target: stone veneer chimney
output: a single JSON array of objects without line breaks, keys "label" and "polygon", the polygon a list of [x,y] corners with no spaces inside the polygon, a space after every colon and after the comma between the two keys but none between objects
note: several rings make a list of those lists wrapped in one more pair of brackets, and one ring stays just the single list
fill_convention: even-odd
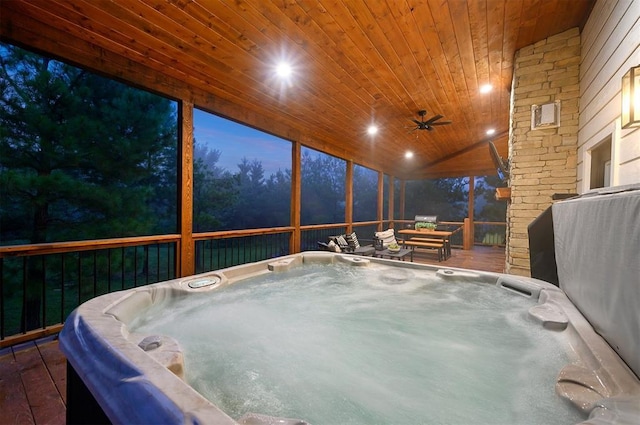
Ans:
[{"label": "stone veneer chimney", "polygon": [[[527,227],[538,215],[551,205],[553,194],[575,193],[577,189],[577,160],[579,105],[579,69],[581,57],[581,43],[579,29],[574,28],[523,48],[516,52],[511,97],[511,114],[509,148],[511,199],[507,209],[507,223],[508,241],[506,251],[506,269],[508,273],[529,276],[530,271]],[[531,105],[549,104],[560,100],[560,127],[531,130]]]}]

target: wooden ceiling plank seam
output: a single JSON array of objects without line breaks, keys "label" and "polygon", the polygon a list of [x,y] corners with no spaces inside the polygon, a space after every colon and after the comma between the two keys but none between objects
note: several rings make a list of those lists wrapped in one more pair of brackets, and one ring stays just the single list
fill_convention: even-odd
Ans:
[{"label": "wooden ceiling plank seam", "polygon": [[[333,78],[333,83],[328,84],[326,85],[330,87],[334,85],[342,82],[342,78],[347,77],[351,77],[350,73],[345,73],[341,76],[336,75],[334,71],[330,68],[324,67],[322,74],[324,77],[329,76]],[[305,62],[315,62],[319,68],[322,68],[321,63],[315,59],[316,55],[314,54],[315,52],[308,53],[304,48],[305,52],[308,56],[308,60]],[[357,103],[352,101],[347,97],[345,97],[340,100],[344,101],[353,105],[353,107],[358,107]],[[263,59],[265,66],[272,65],[267,62],[272,58]],[[336,90],[331,96],[340,96],[340,90]],[[288,35],[284,32],[280,31],[280,37],[288,37]],[[293,44],[297,44],[296,40],[291,40]],[[276,42],[272,40],[272,45]],[[370,96],[368,93],[365,95]],[[216,9],[217,12],[220,9]]]},{"label": "wooden ceiling plank seam", "polygon": [[[297,106],[294,108],[282,104],[275,93],[275,89],[265,84],[258,73],[251,74],[247,69],[254,68],[258,68],[267,69],[269,65],[261,61],[262,66],[249,66],[244,69],[240,67],[240,79],[237,84],[243,84],[246,86],[251,86],[245,81],[255,81],[257,85],[262,85],[265,91],[272,91],[273,105],[282,108],[291,114],[291,109],[302,110],[308,109],[305,115],[296,116],[297,119],[309,119],[309,117],[323,116],[329,116],[330,112],[320,111],[314,109],[319,102],[312,102],[312,100],[317,100],[317,96],[312,99],[306,99],[301,96],[298,98],[294,97],[288,100],[289,103],[295,102]],[[335,115],[328,117],[333,122],[339,122],[344,115]],[[303,92],[311,94],[319,89],[313,89],[311,85],[307,85]],[[337,92],[333,96],[345,102],[349,102],[349,99],[342,97],[341,93]],[[188,15],[187,6],[183,9],[174,10],[172,14],[183,13]],[[208,27],[204,22],[200,21],[201,29],[213,31],[213,29]],[[321,121],[316,121],[315,124],[318,128],[325,126]],[[198,29],[193,27],[192,32],[197,33]],[[247,80],[246,76],[252,76],[253,79]],[[342,124],[348,125],[348,121],[342,121]],[[235,56],[234,52],[230,52],[228,55]],[[233,44],[229,42],[231,47]],[[189,4],[194,6],[194,3]]]},{"label": "wooden ceiling plank seam", "polygon": [[[272,103],[276,103],[278,100],[273,98]],[[241,84],[243,83],[240,81],[238,81],[239,86]],[[179,22],[176,23],[179,25],[181,25],[181,23]],[[217,78],[218,81],[222,79],[221,78]],[[297,119],[301,119],[300,118],[299,116],[295,118],[297,118]],[[233,55],[233,53],[229,53],[229,55]],[[176,12],[174,10],[174,16]],[[196,29],[194,33],[198,31]],[[205,28],[206,28],[206,26],[202,27]],[[243,82],[246,83],[246,81]],[[258,83],[260,83],[259,81]]]},{"label": "wooden ceiling plank seam", "polygon": [[[69,15],[63,12],[67,11],[73,13],[77,12],[63,7],[58,7],[54,16],[49,10],[40,8],[37,0],[27,2],[16,2],[15,4],[19,3],[25,6],[22,10],[24,14],[31,17],[40,25],[55,25],[56,23],[66,31],[72,33],[82,39],[84,38],[79,36],[84,33],[87,35],[87,40],[104,50],[110,50],[105,47],[106,43],[100,39],[110,41],[110,46],[114,45],[114,39],[103,36],[92,32],[85,26],[79,24],[69,19]],[[121,47],[119,54],[131,61],[144,64],[147,57],[141,53],[127,47],[121,44],[116,45]],[[155,62],[158,66],[149,66],[150,69],[158,70],[162,62]],[[175,72],[180,74],[181,79],[189,76],[176,69]],[[66,15],[66,18],[58,15]],[[112,36],[116,32],[111,32]]]},{"label": "wooden ceiling plank seam", "polygon": [[[379,119],[381,115],[385,110],[390,109],[385,105],[390,105],[392,101],[388,96],[390,89],[387,89],[383,86],[378,85],[378,91],[380,95],[374,96],[374,100],[371,102],[372,106],[372,115],[375,115],[377,123],[382,125],[385,139],[393,143],[395,139],[400,139],[396,129],[395,131],[387,124],[392,122],[393,117],[382,115],[383,119]],[[344,32],[335,20],[328,20],[327,17],[328,13],[322,12],[317,12],[316,9],[308,8],[308,13],[315,14],[310,17],[319,23],[317,24],[325,31],[329,31],[329,28],[337,26],[341,32]],[[345,47],[339,45],[336,47],[342,50],[346,50],[352,48],[352,45]],[[351,41],[349,40],[345,40],[343,44]],[[348,58],[349,63],[353,55]],[[334,29],[334,35],[337,30]]]},{"label": "wooden ceiling plank seam", "polygon": [[557,8],[558,2],[542,2],[538,10],[538,14],[533,34],[534,40],[541,40],[546,38],[545,33],[549,26],[553,27],[555,23],[555,15]]},{"label": "wooden ceiling plank seam", "polygon": [[[376,64],[380,61],[380,57],[376,58],[378,52],[371,45],[370,41],[363,32],[345,5],[338,0],[323,0],[321,3],[340,29],[344,36],[340,39],[346,44],[342,48],[346,51],[357,54],[353,56],[358,58],[360,64],[365,65],[362,69],[363,73],[372,80],[376,87],[383,87],[387,89],[378,91],[385,96],[394,98],[404,104],[406,100],[401,93],[406,93],[403,87],[398,87],[396,79],[386,80],[377,70]],[[392,101],[394,104],[398,102]]]},{"label": "wooden ceiling plank seam", "polygon": [[537,11],[539,5],[542,0],[530,0],[526,2],[526,7],[523,7],[517,39],[516,50],[533,43],[536,23]]},{"label": "wooden ceiling plank seam", "polygon": [[[40,52],[57,60],[97,72],[102,69],[102,74],[109,73],[110,78],[138,87],[143,87],[147,89],[157,81],[152,69],[140,64],[133,65],[131,59],[118,55],[121,62],[133,66],[140,71],[141,77],[135,81],[127,80],[127,75],[120,70],[112,68],[116,54],[88,42],[71,37],[68,32],[63,31],[56,27],[51,27],[26,14],[18,21],[11,22],[11,37],[3,36],[11,43],[15,42],[19,46],[23,46],[27,49]],[[187,98],[188,90],[178,89],[176,90],[168,90],[162,94],[175,99],[182,98]],[[68,58],[51,52],[62,47],[67,53]],[[86,63],[92,61],[94,66],[87,68]],[[180,87],[172,84],[171,88]],[[65,37],[70,39],[66,42]],[[6,12],[3,17],[7,16]]]},{"label": "wooden ceiling plank seam", "polygon": [[[386,28],[382,25],[378,25],[383,34],[385,39],[389,39],[391,48],[396,52],[401,49],[405,52],[401,54],[396,53],[396,56],[400,62],[400,68],[393,70],[395,75],[404,75],[398,71],[407,68],[401,59],[401,55],[410,57],[409,64],[415,63],[417,69],[411,76],[411,80],[401,79],[400,83],[406,87],[409,92],[418,92],[418,87],[414,84],[417,82],[422,82],[422,74],[415,60],[415,58],[404,37],[399,42],[395,43],[386,35],[389,33],[402,33],[403,31],[395,25]],[[371,20],[367,25],[372,26],[374,21],[376,24],[388,21],[383,15],[377,16],[370,3],[366,6],[368,7]],[[439,146],[439,143],[431,143],[429,144],[421,143],[420,146],[423,153],[425,153],[423,146],[432,150],[434,147]],[[407,117],[398,117],[399,122],[411,123]],[[426,152],[426,155],[433,156],[434,152]],[[380,41],[373,40],[374,44],[378,45]],[[421,109],[425,107],[424,105],[417,107]],[[388,65],[392,68],[395,65]],[[386,13],[391,13],[388,9]],[[404,50],[400,46],[405,46]]]},{"label": "wooden ceiling plank seam", "polygon": [[[408,3],[391,0],[387,2],[397,26],[402,34],[411,56],[409,60],[417,65],[423,77],[420,81],[420,86],[414,95],[415,105],[412,115],[406,116],[418,120],[417,110],[426,110],[431,116],[441,111],[440,105],[448,103],[442,87],[436,93],[431,89],[429,82],[437,79],[436,71],[431,61],[420,61],[416,53],[416,45],[419,50],[423,45],[411,7]],[[411,130],[409,133],[411,138],[416,140],[414,154],[419,157],[435,157],[440,154],[434,148],[443,144],[442,140],[448,140],[450,128],[440,127],[437,132],[430,132],[426,135],[420,131]],[[429,138],[430,143],[425,143],[425,137]],[[448,115],[445,119],[452,119]],[[427,91],[422,87],[428,87]],[[397,117],[402,120],[405,117]],[[408,138],[405,133],[404,138]]]},{"label": "wooden ceiling plank seam", "polygon": [[[429,133],[427,137],[433,142],[427,144],[421,143],[431,149],[426,152],[423,148],[422,151],[427,157],[432,158],[440,156],[443,154],[443,149],[447,149],[444,142],[445,138],[441,137],[447,133],[451,133],[455,131],[455,127],[439,127],[437,133]],[[445,115],[449,119],[458,120],[452,110],[450,110],[448,106],[449,102],[449,97],[447,94],[445,102],[438,102],[437,107],[430,103],[427,103],[427,111],[433,114],[439,113]],[[412,14],[414,15],[414,21],[415,23],[415,9]],[[459,116],[463,116],[465,114],[459,114]],[[444,87],[441,90],[446,91]],[[420,135],[416,132],[416,136]]]},{"label": "wooden ceiling plank seam", "polygon": [[[342,27],[349,38],[351,38],[354,49],[361,52],[361,56],[365,57],[372,65],[372,71],[378,81],[384,81],[395,92],[398,99],[404,104],[411,101],[411,95],[401,78],[395,75],[394,70],[402,68],[402,64],[383,32],[364,2],[353,2],[341,0],[343,13],[335,13],[333,8],[330,12]],[[346,29],[351,27],[351,31]]]},{"label": "wooden ceiling plank seam", "polygon": [[[233,120],[338,157],[392,175],[408,178],[478,174],[479,169],[496,173],[486,149],[471,147],[481,124],[490,116],[499,134],[507,131],[511,80],[515,50],[584,23],[596,0],[430,0],[389,0],[374,2],[363,0],[324,0],[314,3],[296,0],[265,2],[261,0],[210,2],[206,0],[142,0],[124,3],[104,0],[0,1],[1,38],[87,68],[138,87],[187,101]],[[278,92],[265,78],[260,66],[270,61],[268,45],[282,41],[298,47],[309,78],[296,85],[296,94]],[[394,126],[395,120],[409,120],[404,111],[414,114],[417,106],[442,114],[456,125],[438,127],[437,131],[406,133],[404,125]],[[386,125],[382,134],[373,139],[366,137],[355,122],[373,118]],[[489,75],[495,85],[498,71],[500,89],[487,100],[476,93],[483,77]],[[405,148],[416,150],[413,165],[402,158]],[[506,147],[507,137],[497,136],[492,138],[500,150]],[[73,16],[69,10],[82,10]]]},{"label": "wooden ceiling plank seam", "polygon": [[[504,36],[502,44],[502,66],[500,72],[500,79],[503,85],[499,88],[500,94],[497,98],[498,102],[494,101],[492,104],[493,113],[499,117],[499,111],[510,109],[510,92],[514,70],[517,39]],[[523,7],[523,0],[509,2],[505,10],[504,27],[503,34],[517,34],[519,30],[519,23],[521,19]],[[501,128],[496,130],[499,132],[504,128],[508,128],[509,122],[501,122]]]},{"label": "wooden ceiling plank seam", "polygon": [[[335,64],[343,69],[347,78],[341,78],[340,85],[345,89],[349,88],[358,98],[362,105],[366,105],[370,110],[365,115],[367,119],[372,120],[376,114],[373,112],[379,110],[380,105],[391,103],[380,92],[388,93],[389,89],[381,91],[379,87],[372,85],[370,80],[365,82],[366,78],[361,71],[353,61],[351,56],[345,55],[342,49],[331,40],[327,34],[329,25],[336,23],[317,22],[318,17],[313,15],[314,10],[307,10],[308,15],[317,31],[320,36],[316,38],[316,43],[322,37],[322,43],[331,44],[331,59]],[[367,86],[366,93],[366,97],[356,94],[363,92],[365,86]],[[383,121],[378,121],[378,123],[384,125]],[[346,80],[352,80],[351,84]],[[319,44],[317,48],[322,48]],[[356,75],[358,79],[355,79]]]},{"label": "wooden ceiling plank seam", "polygon": [[[510,86],[511,70],[505,70],[500,65],[505,55],[503,40],[505,28],[508,21],[506,14],[508,9],[515,6],[498,1],[489,0],[487,6],[487,27],[489,28],[488,47],[489,70],[491,75],[497,76],[500,80],[501,86],[496,94],[492,99],[495,99],[491,106],[493,119],[491,124],[496,131],[500,132],[508,127],[508,116],[503,115],[500,120],[498,111],[508,110],[509,106],[509,96],[503,89],[504,85]],[[513,1],[515,5],[519,0]]]},{"label": "wooden ceiling plank seam", "polygon": [[[387,4],[393,15],[394,20],[396,21],[399,28],[405,28],[401,31],[413,59],[423,76],[425,83],[437,79],[436,71],[431,61],[421,61],[416,54],[416,48],[420,49],[424,44],[420,36],[411,8],[408,3],[394,0],[387,0]],[[432,94],[429,101],[439,104],[443,104],[447,102],[446,94],[443,89],[435,90],[430,86],[428,86],[428,92]],[[416,102],[414,106],[416,111],[420,109],[434,108],[433,104],[429,104],[426,99],[422,102]]]},{"label": "wooden ceiling plank seam", "polygon": [[[401,59],[405,68],[412,66],[416,70],[411,74],[409,74],[413,88],[408,89],[413,91],[413,97],[417,100],[419,96],[426,100],[416,105],[412,115],[400,116],[397,117],[398,122],[407,124],[411,123],[409,117],[414,119],[418,118],[416,114],[418,109],[424,109],[428,111],[434,111],[440,109],[432,102],[435,96],[429,88],[425,93],[424,87],[428,87],[426,78],[422,71],[412,50],[409,46],[407,29],[401,29],[398,25],[394,15],[393,25],[387,25],[386,29],[381,26],[384,33],[393,32],[401,35],[402,39],[396,43],[391,43],[396,50],[403,50],[401,54],[408,59]],[[443,145],[434,137],[430,138],[431,143],[420,142],[417,147],[418,154],[424,157],[435,157],[441,153],[435,148]],[[383,17],[377,17],[372,9],[371,13],[378,22],[386,22],[390,20]],[[441,128],[437,134],[432,133],[428,136],[438,136],[442,138],[447,129]],[[409,7],[404,3],[397,2],[400,6]],[[419,139],[419,133],[416,133],[416,139]],[[406,124],[402,128],[406,131]],[[389,13],[394,13],[390,9]]]},{"label": "wooden ceiling plank seam", "polygon": [[[422,84],[425,77],[417,63],[408,43],[405,35],[405,31],[398,27],[397,22],[393,19],[386,18],[386,15],[381,15],[378,10],[374,10],[373,7],[380,8],[383,3],[369,3],[365,5],[368,9],[371,16],[379,27],[384,39],[388,40],[389,48],[397,59],[397,64],[388,63],[391,68],[408,94],[410,94],[410,98],[414,98],[421,87],[429,87]],[[393,13],[388,8],[386,13]],[[415,111],[420,107],[415,105]]]},{"label": "wooden ceiling plank seam", "polygon": [[[471,28],[470,13],[467,2],[461,2],[453,1],[451,12],[453,26],[455,30],[456,40],[460,54],[461,63],[465,77],[467,98],[469,103],[477,105],[482,102],[479,92],[478,70],[476,67],[475,52],[473,48],[474,44]],[[479,107],[469,109],[474,110],[473,119],[473,125],[477,131],[483,131],[479,127],[487,124],[483,113],[486,109]]]},{"label": "wooden ceiling plank seam", "polygon": [[[370,117],[370,106],[371,100],[375,95],[366,90],[362,84],[358,82],[353,78],[353,74],[348,72],[341,67],[336,67],[328,68],[315,58],[319,56],[327,58],[337,65],[339,63],[334,61],[330,56],[324,55],[319,45],[312,43],[305,43],[312,50],[308,52],[309,58],[308,62],[315,62],[315,68],[319,70],[316,74],[322,75],[324,79],[329,75],[333,76],[334,82],[325,82],[322,86],[336,87],[335,92],[327,93],[327,97],[337,100],[341,108],[350,110],[353,112],[359,110],[364,117],[359,127],[360,129],[364,128]],[[307,13],[303,8],[293,5],[286,8],[296,15],[294,17],[287,15],[285,10],[280,9],[284,15],[295,25],[299,28],[301,34],[308,34],[303,30],[306,28],[311,30],[314,34],[327,39],[322,30]],[[335,74],[333,70],[337,68],[343,70],[340,76]],[[342,95],[348,88],[353,95],[351,96]],[[304,14],[304,18],[301,18],[297,13]]]},{"label": "wooden ceiling plank seam", "polygon": [[[441,3],[439,13],[434,15],[434,23],[444,54],[444,61],[448,71],[447,76],[454,88],[457,103],[462,105],[461,110],[471,110],[471,102],[468,96],[468,92],[461,60],[451,13],[449,7],[449,3]],[[469,114],[462,114],[457,111],[450,116],[456,121],[456,125],[461,126],[464,130],[465,134],[455,140],[448,141],[447,145],[442,144],[441,154],[437,157],[442,157],[461,148],[459,144],[463,144],[467,140],[474,138],[475,121]],[[441,0],[431,0],[429,4],[434,4]]]},{"label": "wooden ceiling plank seam", "polygon": [[[404,22],[408,22],[406,25],[414,29],[412,38],[414,46],[420,46],[420,50],[412,49],[415,59],[422,67],[426,67],[429,71],[429,81],[439,81],[437,66],[431,55],[430,47],[426,46],[417,17],[421,17],[425,16],[425,11],[416,10],[416,6],[410,6],[407,2],[407,9],[408,13],[404,13],[402,8],[395,7],[396,17],[401,15]],[[428,137],[433,142],[428,144],[421,142],[418,151],[421,156],[432,158],[440,155],[439,147],[444,144],[443,133],[452,133],[451,128],[439,127],[437,132],[429,132],[427,136],[419,137],[424,132],[415,132],[417,141]],[[443,113],[447,119],[452,119],[455,123],[457,118],[441,108],[444,104],[446,106],[450,101],[446,90],[442,84],[438,84],[438,90],[432,93],[438,93],[435,99],[437,106],[430,102],[425,101],[421,105],[420,109],[425,109],[431,113]],[[434,34],[436,29],[431,22]],[[418,2],[418,6],[424,5]],[[419,51],[423,55],[418,55]]]},{"label": "wooden ceiling plank seam", "polygon": [[[251,101],[247,101],[245,97],[231,98],[232,103],[241,105],[244,103],[248,111],[252,103]],[[350,152],[344,149],[344,145],[341,140],[332,144],[334,148],[338,151],[342,150],[348,152],[348,157],[357,156],[355,152]],[[32,22],[32,26],[42,28],[46,22],[50,22],[50,19],[44,19],[45,22],[39,21]],[[274,113],[269,121],[274,119],[279,120],[283,120],[282,115]],[[123,80],[131,81],[131,76],[118,73]],[[189,77],[185,75],[185,76],[176,79],[176,81],[184,82],[188,81]],[[153,68],[148,68],[155,72],[146,72],[141,75],[154,75],[157,70]],[[44,12],[35,14],[40,18],[48,16]],[[133,59],[123,56],[128,63]],[[158,84],[155,80],[150,84]],[[327,144],[326,146],[330,146],[331,144]]]},{"label": "wooden ceiling plank seam", "polygon": [[490,84],[494,87],[490,93],[481,94],[476,90],[476,100],[479,104],[483,112],[480,122],[489,125],[495,125],[499,120],[499,107],[502,98],[504,97],[508,100],[508,94],[504,89],[510,85],[505,85],[502,74],[496,75],[492,75],[489,67],[488,38],[487,4],[485,0],[469,2],[469,19],[472,36],[474,53],[476,64],[476,69],[479,85]]},{"label": "wooden ceiling plank seam", "polygon": [[[370,79],[366,77],[361,65],[354,61],[354,56],[346,55],[344,52],[349,50],[352,46],[345,48],[344,43],[341,43],[331,38],[331,34],[337,35],[337,31],[342,31],[336,21],[332,19],[329,13],[318,3],[317,7],[311,7],[303,8],[314,25],[318,32],[314,32],[315,38],[318,48],[322,48],[318,41],[320,38],[325,46],[329,44],[331,51],[326,56],[343,69],[345,75],[356,83],[363,87],[367,87],[367,94],[370,99],[375,99],[380,97],[380,85],[372,83]],[[346,37],[338,37],[340,39],[345,39]],[[335,26],[337,29],[332,30]],[[358,76],[357,80],[354,78]]]},{"label": "wooden ceiling plank seam", "polygon": [[458,51],[460,52],[460,60],[463,71],[465,75],[466,91],[470,93],[477,93],[479,86],[477,78],[477,74],[474,50],[473,49],[473,39],[471,29],[469,13],[467,2],[459,1],[450,2],[452,23],[453,27]]},{"label": "wooden ceiling plank seam", "polygon": [[[351,100],[343,96],[342,92],[337,88],[332,94],[330,91],[329,95],[322,97],[318,96],[314,99],[316,103],[324,103],[328,109],[332,109],[331,104],[327,103],[322,99],[326,98],[330,98],[335,101],[336,99],[340,100],[339,104],[344,106],[352,103],[353,107],[347,109],[351,111],[361,109],[365,113],[358,104],[353,103]],[[342,129],[349,128],[353,125],[353,120],[349,120],[342,122]],[[363,127],[357,129],[354,128],[350,137],[359,137],[358,131]],[[326,116],[329,114],[316,111],[314,111],[313,114],[320,116]],[[339,118],[330,117],[330,122],[340,122]],[[322,127],[324,124],[317,123],[317,127]],[[250,5],[248,5],[246,11],[249,12]],[[287,36],[283,32],[282,37]],[[332,84],[327,86],[331,88]],[[345,114],[340,115],[345,117]],[[259,14],[261,12],[255,12]]]},{"label": "wooden ceiling plank seam", "polygon": [[[414,20],[416,16],[420,16],[422,20],[418,28],[422,39],[426,47],[426,53],[431,59],[435,66],[438,77],[437,81],[440,83],[447,93],[456,93],[453,83],[450,71],[447,64],[442,61],[446,62],[446,56],[440,41],[440,35],[438,33],[432,11],[427,4],[418,2],[413,9]],[[465,123],[464,114],[454,114],[448,113],[448,116],[457,122],[461,121]],[[464,128],[462,136],[457,136],[457,140],[468,140],[469,136],[469,130]],[[454,99],[447,94],[448,104],[455,105]]]},{"label": "wooden ceiling plank seam", "polygon": [[[423,43],[426,47],[425,52],[428,58],[434,66],[436,73],[436,81],[439,83],[447,97],[447,104],[454,104],[453,100],[450,95],[456,92],[456,88],[446,60],[446,54],[444,50],[439,31],[436,25],[431,6],[428,2],[418,2],[414,7],[412,13],[416,22],[420,19],[421,24],[416,24]],[[448,116],[452,116],[452,111],[442,111],[448,113]]]},{"label": "wooden ceiling plank seam", "polygon": [[[345,29],[345,23],[337,20],[336,21],[342,30],[343,34],[344,33],[348,32],[348,29]],[[354,40],[352,44],[352,45],[359,44],[363,44],[367,42],[365,41]],[[335,13],[336,7],[331,7],[327,6],[326,9],[329,10],[329,9],[334,10],[334,14]],[[364,52],[363,55],[367,55]],[[356,25],[354,24],[352,23],[352,25]],[[350,32],[353,33],[353,31]],[[330,13],[332,12],[327,12]],[[397,135],[397,130],[396,133]]]},{"label": "wooden ceiling plank seam", "polygon": [[[339,119],[336,117],[332,117],[327,113],[323,113],[323,111],[313,110],[314,109],[306,111],[308,116],[319,115],[325,117],[329,116],[329,118],[333,122],[339,122]],[[297,112],[301,110],[304,112],[305,109],[310,109],[304,104],[299,104],[296,108]],[[325,123],[317,123],[315,128],[323,127],[327,127]],[[294,116],[292,117],[298,120],[304,116]],[[312,102],[313,105],[320,103],[321,102]],[[308,86],[307,91],[310,91],[310,88]],[[344,124],[345,125],[349,124],[346,121]],[[172,12],[177,14],[177,11]],[[339,97],[339,94],[335,95]],[[182,12],[185,13],[187,12]],[[292,108],[287,108],[290,109]]]}]

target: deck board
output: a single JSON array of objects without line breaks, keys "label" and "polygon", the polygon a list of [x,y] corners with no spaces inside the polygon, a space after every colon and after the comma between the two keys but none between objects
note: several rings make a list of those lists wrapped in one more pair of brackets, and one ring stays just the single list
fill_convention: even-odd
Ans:
[{"label": "deck board", "polygon": [[11,349],[4,349],[0,356],[0,411],[1,412],[0,422],[10,424],[35,424],[23,383],[20,374],[20,366],[16,360]]},{"label": "deck board", "polygon": [[50,338],[19,344],[0,351],[0,413],[0,423],[20,425],[25,424],[38,424],[56,425],[65,423],[66,407],[65,403],[66,395],[66,361],[58,346],[57,338]]},{"label": "deck board", "polygon": [[[50,337],[17,345],[0,350],[0,423],[10,425],[39,424],[56,425],[65,423],[66,393],[66,361],[58,346],[57,338]],[[443,267],[466,268],[494,272],[503,272],[505,263],[505,248],[477,246],[472,250],[453,249],[451,258],[438,263],[437,256],[427,251],[418,250],[414,255],[414,261],[418,263],[438,265]]]},{"label": "deck board", "polygon": [[414,255],[414,262],[436,265],[444,267],[472,269],[492,272],[503,273],[505,269],[505,247],[477,246],[472,250],[452,249],[451,256],[444,261],[439,262],[436,253],[432,251],[417,249]]}]

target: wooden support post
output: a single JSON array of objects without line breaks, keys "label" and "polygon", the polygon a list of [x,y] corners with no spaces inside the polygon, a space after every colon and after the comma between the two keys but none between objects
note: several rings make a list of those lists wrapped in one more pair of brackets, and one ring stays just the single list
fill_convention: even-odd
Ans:
[{"label": "wooden support post", "polygon": [[382,224],[384,217],[384,173],[379,171],[378,174],[377,191],[378,195],[377,200],[377,209],[376,220],[379,222],[377,226],[378,231],[383,231]]},{"label": "wooden support post", "polygon": [[[406,218],[405,215],[405,204],[406,196],[405,198],[406,188],[406,180],[401,180],[400,183],[399,204],[400,209],[399,210],[399,215],[398,219],[403,220]],[[391,209],[394,206],[390,206]]]},{"label": "wooden support post", "polygon": [[[390,175],[388,181],[388,218],[389,222],[387,228],[394,227],[394,222],[395,218],[394,211],[394,202],[395,204],[394,197],[395,195],[394,190],[394,186],[395,178]],[[386,229],[381,229],[384,230]]]},{"label": "wooden support post", "polygon": [[301,187],[301,145],[299,141],[292,142],[292,183],[291,192],[290,225],[294,227],[294,229],[290,237],[290,253],[298,253],[301,249]]},{"label": "wooden support post", "polygon": [[468,186],[468,217],[469,223],[468,228],[465,228],[465,249],[473,249],[474,245],[475,235],[474,214],[475,206],[475,177],[470,175]]},{"label": "wooden support post", "polygon": [[179,221],[181,238],[179,249],[179,257],[177,260],[177,276],[181,277],[193,275],[195,272],[195,250],[193,238],[193,107],[193,103],[184,101],[180,103],[179,114],[179,128],[180,132],[179,145],[179,176],[180,180],[178,185],[179,191],[179,200],[178,217]]},{"label": "wooden support post", "polygon": [[463,230],[463,249],[465,250],[469,250],[473,248],[473,232],[471,222],[471,221],[468,217],[464,219]]},{"label": "wooden support post", "polygon": [[352,232],[353,214],[353,171],[354,165],[353,161],[349,160],[346,164],[345,189],[345,222],[347,225],[346,232],[348,233]]}]

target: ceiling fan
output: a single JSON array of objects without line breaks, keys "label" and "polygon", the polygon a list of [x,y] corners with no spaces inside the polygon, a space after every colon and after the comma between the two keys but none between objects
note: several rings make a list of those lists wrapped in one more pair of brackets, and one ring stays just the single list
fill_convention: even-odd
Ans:
[{"label": "ceiling fan", "polygon": [[433,126],[440,125],[446,125],[451,124],[451,121],[437,121],[444,117],[441,115],[436,115],[425,121],[424,119],[427,113],[427,110],[421,110],[417,112],[421,119],[422,120],[412,119],[412,120],[416,125],[416,127],[407,127],[412,128],[410,132],[417,130],[424,130],[433,131]]}]

